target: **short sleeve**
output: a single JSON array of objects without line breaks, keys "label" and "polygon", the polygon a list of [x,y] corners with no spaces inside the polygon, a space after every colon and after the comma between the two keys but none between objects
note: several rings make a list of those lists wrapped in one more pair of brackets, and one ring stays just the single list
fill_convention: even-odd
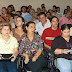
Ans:
[{"label": "short sleeve", "polygon": [[55,38],[52,42],[51,47],[51,51],[54,52],[57,47],[57,40]]}]

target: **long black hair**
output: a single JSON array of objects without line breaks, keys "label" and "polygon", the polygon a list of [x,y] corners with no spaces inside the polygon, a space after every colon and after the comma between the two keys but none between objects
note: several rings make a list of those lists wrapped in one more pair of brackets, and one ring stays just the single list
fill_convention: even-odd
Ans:
[{"label": "long black hair", "polygon": [[23,17],[19,16],[16,18],[21,18],[22,19],[22,23],[23,21],[24,23],[22,26],[23,31],[25,32],[25,21]]}]

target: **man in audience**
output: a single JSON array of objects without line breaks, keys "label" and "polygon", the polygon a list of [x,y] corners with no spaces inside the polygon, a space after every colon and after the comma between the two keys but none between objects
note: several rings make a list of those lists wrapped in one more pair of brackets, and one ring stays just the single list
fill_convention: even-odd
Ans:
[{"label": "man in audience", "polygon": [[6,7],[2,7],[2,13],[0,17],[0,21],[4,22],[5,21],[9,22],[11,17],[11,15],[7,14],[7,10]]},{"label": "man in audience", "polygon": [[44,30],[45,29],[51,27],[51,25],[49,19],[47,19],[46,14],[43,12],[41,12],[37,15],[39,16],[39,20],[40,22],[36,24],[36,33],[37,31],[39,35],[42,36],[42,34]]},{"label": "man in audience", "polygon": [[60,18],[60,16],[57,12],[56,6],[54,4],[53,8],[53,12],[52,15],[57,17]]},{"label": "man in audience", "polygon": [[72,24],[71,13],[72,12],[68,11],[67,12],[64,17],[60,17],[59,20],[59,27],[60,29],[62,25],[65,24]]},{"label": "man in audience", "polygon": [[44,42],[44,49],[51,49],[51,44],[55,37],[59,36],[60,34],[61,36],[61,29],[58,28],[58,21],[59,21],[57,17],[55,16],[53,16],[50,21],[51,23],[51,27],[44,30],[42,36],[42,38]]},{"label": "man in audience", "polygon": [[60,11],[60,7],[56,7],[57,13],[57,15],[58,13],[61,18],[63,15],[62,11],[61,13]]},{"label": "man in audience", "polygon": [[70,11],[71,10],[70,6],[67,6],[67,10]]},{"label": "man in audience", "polygon": [[26,21],[27,21],[33,17],[28,13],[27,12],[27,7],[26,6],[22,6],[21,8],[22,16],[25,20]]}]

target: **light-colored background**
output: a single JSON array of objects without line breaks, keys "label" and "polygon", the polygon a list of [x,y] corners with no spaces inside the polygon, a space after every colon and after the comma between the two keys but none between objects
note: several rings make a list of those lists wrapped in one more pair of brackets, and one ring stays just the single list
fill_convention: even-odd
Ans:
[{"label": "light-colored background", "polygon": [[37,7],[41,7],[41,4],[44,3],[46,7],[47,10],[52,8],[53,5],[60,6],[61,8],[61,12],[65,9],[67,5],[71,6],[72,9],[72,0],[0,0],[0,11],[1,9],[1,8],[5,6],[6,7],[11,4],[13,4],[16,10],[20,10],[20,8],[23,4],[24,5],[28,6],[29,4],[32,5],[35,10],[36,10]]}]

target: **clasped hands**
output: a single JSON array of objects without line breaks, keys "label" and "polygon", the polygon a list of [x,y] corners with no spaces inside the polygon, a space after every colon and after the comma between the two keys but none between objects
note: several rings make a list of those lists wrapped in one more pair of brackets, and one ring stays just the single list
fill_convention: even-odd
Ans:
[{"label": "clasped hands", "polygon": [[[24,62],[25,62],[26,65],[29,61],[29,55],[26,55],[25,58]],[[35,62],[38,58],[36,55],[32,58],[32,62]]]}]

